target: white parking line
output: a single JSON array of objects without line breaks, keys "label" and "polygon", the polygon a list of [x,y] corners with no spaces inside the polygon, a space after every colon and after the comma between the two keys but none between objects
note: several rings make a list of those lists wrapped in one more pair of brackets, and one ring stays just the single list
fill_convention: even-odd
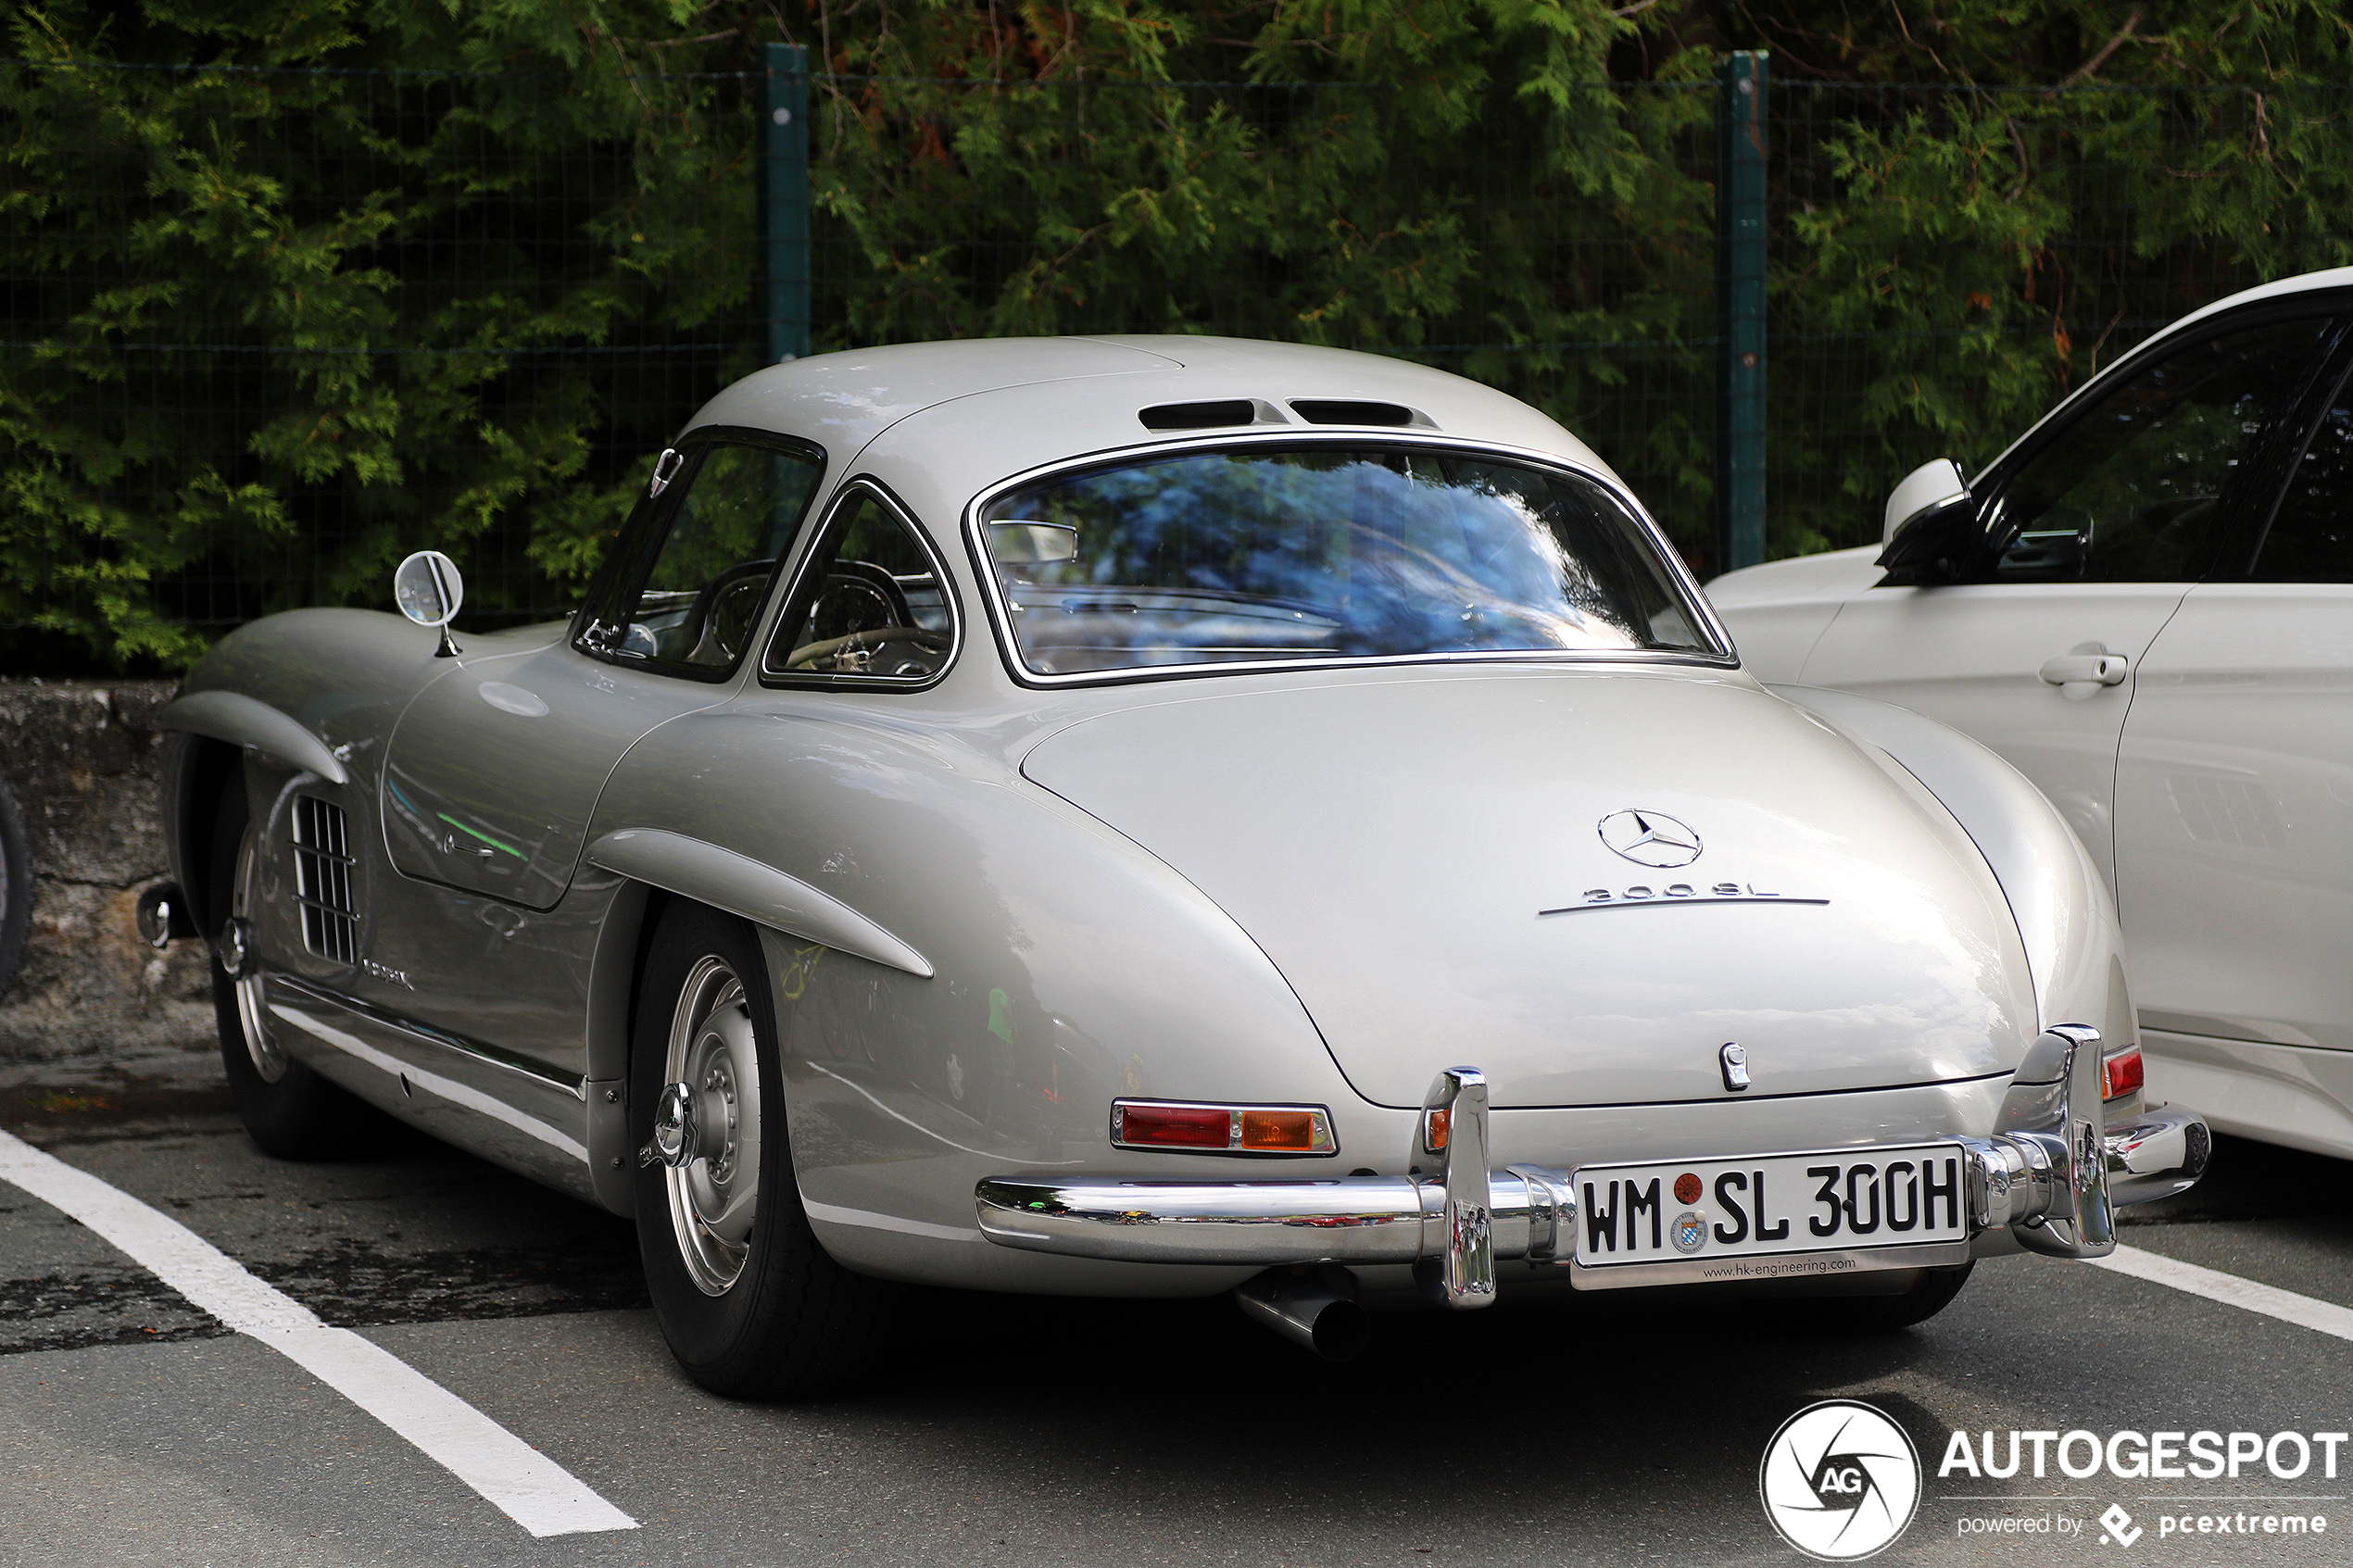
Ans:
[{"label": "white parking line", "polygon": [[2145,1250],[2120,1245],[2106,1259],[2085,1260],[2096,1266],[2271,1317],[2353,1342],[2353,1310]]},{"label": "white parking line", "polygon": [[409,1441],[536,1537],[634,1528],[638,1524],[549,1459],[459,1399],[373,1343],[347,1330],[327,1326],[307,1308],[258,1279],[183,1225],[106,1183],[0,1130],[0,1176],[84,1224],[225,1325],[281,1352]]}]

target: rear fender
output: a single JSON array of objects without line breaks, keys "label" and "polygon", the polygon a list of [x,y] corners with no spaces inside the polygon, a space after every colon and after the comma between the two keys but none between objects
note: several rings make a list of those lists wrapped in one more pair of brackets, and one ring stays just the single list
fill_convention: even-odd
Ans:
[{"label": "rear fender", "polygon": [[1948,810],[1985,859],[2009,905],[2027,954],[2042,1029],[2070,1022],[2093,1022],[2112,1047],[2138,1038],[2115,906],[2090,856],[2063,817],[2021,772],[1969,736],[1906,709],[1852,694],[1815,688],[1773,685],[1768,689],[1915,779]]}]

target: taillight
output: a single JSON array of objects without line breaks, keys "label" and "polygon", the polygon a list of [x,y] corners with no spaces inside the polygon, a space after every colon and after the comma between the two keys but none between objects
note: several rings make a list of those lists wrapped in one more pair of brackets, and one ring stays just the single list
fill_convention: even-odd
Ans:
[{"label": "taillight", "polygon": [[2103,1060],[2103,1098],[2111,1100],[2143,1089],[2144,1084],[2144,1065],[2141,1049],[2136,1046]]},{"label": "taillight", "polygon": [[1115,1147],[1290,1155],[1321,1155],[1338,1152],[1327,1109],[1310,1106],[1251,1106],[1130,1100],[1114,1100],[1111,1113],[1111,1141]]},{"label": "taillight", "polygon": [[1230,1143],[1230,1115],[1222,1108],[1165,1105],[1114,1105],[1113,1133],[1114,1142],[1138,1146],[1226,1148]]},{"label": "taillight", "polygon": [[1432,1154],[1442,1154],[1448,1146],[1451,1127],[1451,1110],[1445,1108],[1430,1109],[1425,1112],[1423,1144],[1426,1151]]}]

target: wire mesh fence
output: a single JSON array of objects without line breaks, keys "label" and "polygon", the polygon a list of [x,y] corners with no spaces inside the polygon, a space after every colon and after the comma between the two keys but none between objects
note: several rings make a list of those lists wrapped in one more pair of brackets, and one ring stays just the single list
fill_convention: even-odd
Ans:
[{"label": "wire mesh fence", "polygon": [[[593,90],[565,76],[239,70],[0,64],[9,132],[0,170],[0,277],[10,316],[0,375],[1,625],[81,639],[104,658],[176,664],[244,619],[293,605],[385,602],[390,565],[426,545],[459,557],[475,624],[566,612],[658,451],[703,398],[767,358],[762,133],[770,86],[755,74],[618,78]],[[817,75],[808,80],[809,302],[815,349],[983,333],[1199,332],[1300,340],[1403,356],[1487,382],[1545,408],[1616,466],[1704,574],[1714,570],[1717,361],[1714,83],[1597,83],[1541,101],[1431,102],[1404,88],[1341,83],[965,82]],[[2248,282],[2348,259],[2353,167],[2343,90],[2031,90],[1776,84],[1769,100],[1767,513],[1773,554],[1868,542],[1892,480],[1933,455],[1982,461],[2069,386],[2169,320]]]}]

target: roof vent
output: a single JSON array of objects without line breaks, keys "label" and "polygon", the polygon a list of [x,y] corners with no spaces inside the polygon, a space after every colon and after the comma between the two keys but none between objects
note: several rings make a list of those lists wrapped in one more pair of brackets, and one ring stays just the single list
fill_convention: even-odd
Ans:
[{"label": "roof vent", "polygon": [[1158,431],[1184,431],[1253,424],[1260,419],[1260,405],[1248,398],[1162,405],[1142,409],[1138,417],[1148,429]]},{"label": "roof vent", "polygon": [[1394,426],[1431,425],[1432,421],[1403,406],[1381,402],[1348,400],[1293,400],[1290,407],[1306,422],[1321,425]]}]

